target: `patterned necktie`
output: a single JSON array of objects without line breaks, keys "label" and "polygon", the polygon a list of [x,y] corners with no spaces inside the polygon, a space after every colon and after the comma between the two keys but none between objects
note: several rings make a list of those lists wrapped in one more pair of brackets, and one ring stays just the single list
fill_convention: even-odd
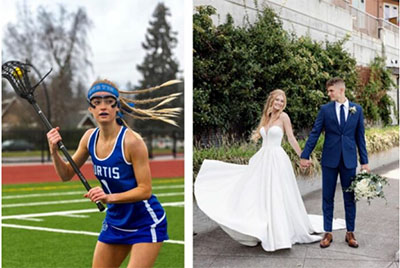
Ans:
[{"label": "patterned necktie", "polygon": [[343,103],[340,107],[340,126],[341,130],[343,130],[345,125],[345,116],[344,109],[344,105]]}]

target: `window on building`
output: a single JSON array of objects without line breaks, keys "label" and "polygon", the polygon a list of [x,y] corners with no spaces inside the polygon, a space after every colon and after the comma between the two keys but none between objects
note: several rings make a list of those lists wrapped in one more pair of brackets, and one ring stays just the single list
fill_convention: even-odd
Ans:
[{"label": "window on building", "polygon": [[387,20],[390,18],[390,7],[389,5],[385,5],[384,10],[384,19]]},{"label": "window on building", "polygon": [[352,6],[364,12],[365,12],[366,8],[365,4],[365,0],[353,0],[352,2]]},{"label": "window on building", "polygon": [[394,20],[398,21],[398,7],[394,5],[389,4],[385,4],[384,7],[384,19],[387,20],[395,18],[397,18]]}]

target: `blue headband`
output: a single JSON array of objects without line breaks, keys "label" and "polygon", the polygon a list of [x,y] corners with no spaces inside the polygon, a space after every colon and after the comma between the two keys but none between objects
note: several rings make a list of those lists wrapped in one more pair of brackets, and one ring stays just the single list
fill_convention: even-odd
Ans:
[{"label": "blue headband", "polygon": [[89,89],[87,97],[89,101],[93,95],[94,94],[98,92],[107,92],[111,94],[117,98],[117,99],[119,98],[119,94],[118,90],[114,87],[108,84],[104,83],[99,83],[94,85]]}]

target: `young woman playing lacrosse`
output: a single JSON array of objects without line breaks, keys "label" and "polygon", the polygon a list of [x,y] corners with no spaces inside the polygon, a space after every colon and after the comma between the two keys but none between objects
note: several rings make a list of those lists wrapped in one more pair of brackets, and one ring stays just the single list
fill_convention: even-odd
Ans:
[{"label": "young woman playing lacrosse", "polygon": [[[144,90],[132,91],[119,91],[113,83],[107,80],[95,81],[88,92],[87,99],[89,103],[89,110],[98,124],[98,128],[88,130],[81,139],[77,150],[72,158],[80,168],[90,156],[93,163],[94,172],[103,187],[94,187],[83,196],[94,202],[100,201],[107,204],[107,211],[94,253],[93,260],[93,267],[119,267],[129,253],[131,255],[128,267],[152,267],[157,257],[163,241],[168,239],[166,213],[157,199],[152,193],[151,178],[147,148],[140,135],[129,128],[122,118],[123,112],[137,119],[156,119],[175,124],[170,118],[176,116],[180,108],[155,109],[176,98],[179,93],[147,100],[137,100],[120,97],[120,94],[137,94],[147,92],[176,83],[176,80],[168,82],[160,86]],[[47,135],[54,164],[57,173],[63,181],[68,181],[74,176],[74,172],[69,163],[63,161],[58,152],[57,142],[61,140],[58,127],[49,131]],[[154,102],[154,101],[162,101],[157,105],[147,110],[135,108],[133,104]]]}]

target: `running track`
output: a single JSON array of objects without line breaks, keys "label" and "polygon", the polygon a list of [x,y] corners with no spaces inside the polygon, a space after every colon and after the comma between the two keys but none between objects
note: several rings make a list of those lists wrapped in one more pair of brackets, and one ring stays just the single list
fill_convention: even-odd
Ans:
[{"label": "running track", "polygon": [[[2,183],[5,184],[28,183],[41,182],[59,182],[60,180],[57,175],[53,166],[50,162],[45,164],[30,164],[8,165],[2,165]],[[151,173],[153,178],[159,178],[184,177],[184,162],[182,158],[178,160],[154,160],[150,161],[150,165]],[[84,175],[86,179],[95,179],[91,163],[86,163],[81,167],[81,171]],[[74,176],[73,180],[78,180],[78,176]]]}]

